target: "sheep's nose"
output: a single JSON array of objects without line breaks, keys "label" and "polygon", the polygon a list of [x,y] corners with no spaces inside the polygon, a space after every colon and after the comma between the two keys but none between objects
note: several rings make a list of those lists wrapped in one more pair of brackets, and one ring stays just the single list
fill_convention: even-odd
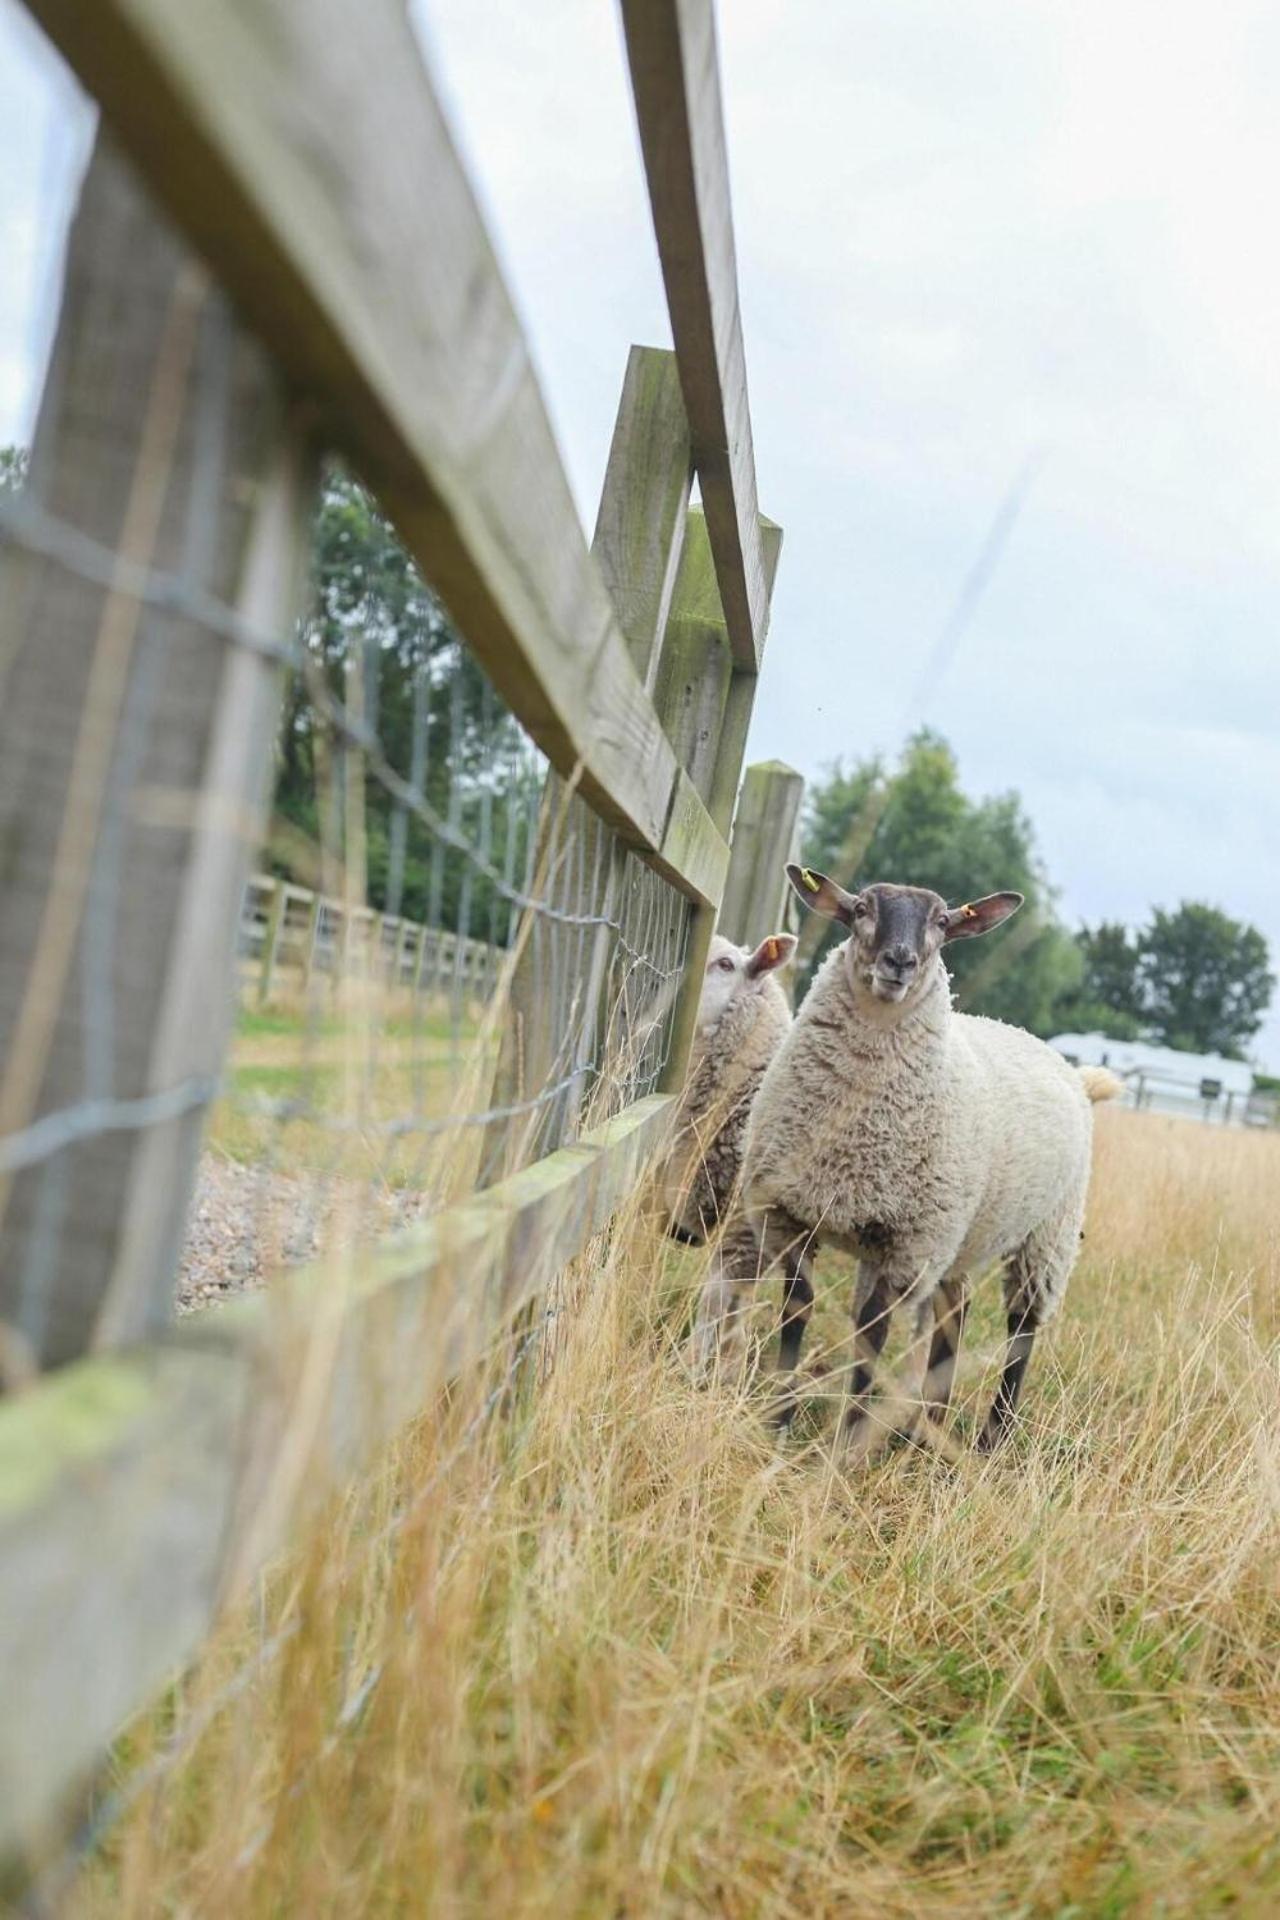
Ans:
[{"label": "sheep's nose", "polygon": [[914,970],[918,964],[917,956],[908,946],[897,944],[885,948],[882,955],[883,961],[902,976]]}]

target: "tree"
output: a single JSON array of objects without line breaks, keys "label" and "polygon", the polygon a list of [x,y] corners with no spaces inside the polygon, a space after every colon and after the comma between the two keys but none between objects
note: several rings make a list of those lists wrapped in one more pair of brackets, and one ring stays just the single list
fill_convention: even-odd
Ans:
[{"label": "tree", "polygon": [[[342,789],[344,751],[316,702],[318,685],[337,703],[359,700],[384,757],[402,778],[412,773],[416,710],[424,762],[423,790],[433,811],[473,843],[485,845],[490,866],[520,878],[535,829],[542,774],[518,724],[496,697],[435,596],[367,492],[336,464],[325,474],[312,531],[313,604],[298,633],[313,671],[290,676],[278,740],[273,813],[311,842],[319,841],[323,791]],[[365,888],[371,906],[449,927],[458,927],[466,872],[469,922],[473,936],[507,942],[512,917],[507,900],[464,854],[406,809],[397,827],[392,797],[376,774],[365,773]],[[26,449],[0,446],[0,502],[21,492],[29,469]],[[288,837],[282,837],[269,863],[274,871],[292,878]],[[346,823],[339,803],[327,826],[340,851]],[[398,896],[390,900],[393,863],[401,869]]]},{"label": "tree", "polygon": [[0,501],[21,491],[26,481],[29,457],[26,449],[13,445],[0,446]]},{"label": "tree", "polygon": [[[804,860],[850,887],[881,881],[930,887],[952,903],[1011,887],[1027,896],[1017,920],[997,940],[955,944],[946,954],[959,1002],[968,1011],[999,1017],[1046,1034],[1055,1030],[1055,1007],[1080,984],[1081,953],[1056,920],[1053,892],[1035,849],[1033,831],[1016,793],[975,800],[962,791],[956,759],[945,739],[924,728],[909,738],[897,773],[889,775],[874,757],[846,769],[838,764],[809,793],[803,826]],[[815,959],[841,935],[834,928],[824,935]]]},{"label": "tree", "polygon": [[1216,907],[1197,902],[1183,902],[1175,912],[1157,909],[1137,944],[1137,964],[1141,1010],[1153,1036],[1170,1047],[1242,1058],[1245,1044],[1257,1033],[1275,987],[1266,940],[1256,928],[1235,920]]},{"label": "tree", "polygon": [[[316,701],[318,691],[348,706],[358,704],[385,760],[403,778],[413,771],[415,730],[423,760],[423,793],[436,815],[473,843],[487,844],[489,864],[500,871],[510,861],[518,878],[534,825],[540,776],[518,725],[496,697],[444,610],[366,491],[336,466],[325,475],[311,539],[314,603],[299,632],[311,672],[294,674],[287,690],[279,742],[274,812],[310,840],[318,840],[326,794],[332,798],[327,834],[341,846],[345,829],[340,795],[349,759]],[[472,935],[506,941],[509,931],[509,906],[475,864],[415,813],[398,813],[382,779],[365,771],[365,882],[370,905],[445,926],[458,926],[465,887]],[[288,874],[287,843],[282,841],[273,866]],[[392,885],[394,867],[400,872],[398,892]]]},{"label": "tree", "polygon": [[1059,1026],[1085,1032],[1099,1031],[1115,1039],[1138,1039],[1143,1029],[1138,971],[1139,953],[1137,944],[1124,924],[1101,922],[1095,930],[1083,925],[1076,936],[1082,970],[1078,988],[1062,997],[1056,1015]]},{"label": "tree", "polygon": [[1076,937],[1082,953],[1084,967],[1082,990],[1087,997],[1117,1012],[1132,1014],[1138,1007],[1138,948],[1123,923],[1101,922],[1095,930],[1083,926]]}]

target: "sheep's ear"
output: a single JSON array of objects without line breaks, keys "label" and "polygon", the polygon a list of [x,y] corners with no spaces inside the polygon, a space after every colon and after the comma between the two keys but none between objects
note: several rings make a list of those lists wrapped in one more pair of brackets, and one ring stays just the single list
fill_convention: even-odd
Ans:
[{"label": "sheep's ear", "polygon": [[798,943],[796,935],[783,932],[766,936],[746,962],[746,974],[751,979],[772,971],[786,964],[791,958]]},{"label": "sheep's ear", "polygon": [[1014,890],[993,894],[949,910],[944,941],[976,936],[988,932],[1006,920],[1024,904],[1024,896]]},{"label": "sheep's ear", "polygon": [[856,896],[850,894],[825,875],[803,866],[788,864],[785,869],[789,882],[802,901],[814,912],[848,926],[852,924]]}]

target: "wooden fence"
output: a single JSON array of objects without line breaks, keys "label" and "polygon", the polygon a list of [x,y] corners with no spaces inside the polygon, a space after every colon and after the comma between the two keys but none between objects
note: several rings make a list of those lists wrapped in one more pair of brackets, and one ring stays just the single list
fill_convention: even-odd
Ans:
[{"label": "wooden fence", "polygon": [[[626,46],[675,350],[631,349],[595,538],[585,544],[518,323],[401,0],[268,0],[235,9],[210,0],[28,0],[30,10],[101,105],[104,124],[72,235],[58,340],[33,454],[33,501],[14,519],[0,579],[0,657],[12,660],[0,730],[0,843],[16,848],[0,930],[0,1305],[9,1378],[44,1373],[0,1403],[0,1848],[31,1845],[126,1722],[199,1647],[216,1616],[334,1486],[355,1473],[599,1233],[662,1146],[684,1069],[702,965],[730,865],[729,835],[781,537],[758,508],[711,0],[623,0]],[[360,1258],[285,1274],[265,1295],[173,1325],[173,1279],[206,1108],[222,1077],[241,912],[303,581],[320,448],[334,447],[364,479],[433,583],[493,686],[576,798],[572,829],[606,877],[594,912],[559,911],[601,978],[623,922],[618,890],[636,859],[680,900],[684,976],[662,1084],[550,1151]],[[282,883],[254,881],[249,896],[259,993],[304,949],[303,972],[364,909]],[[404,982],[429,958],[491,981],[492,950],[368,915],[372,946]],[[139,735],[122,726],[116,684],[146,628],[162,636],[149,719]],[[86,1083],[86,983],[110,997],[113,1079],[105,1093]],[[82,963],[95,913],[110,913],[122,959],[107,985]],[[122,782],[132,807],[104,889],[99,815]],[[742,912],[776,858],[755,807]],[[377,767],[379,744],[349,704],[340,736]],[[423,807],[421,782],[383,766],[398,803]],[[203,482],[208,445],[219,449],[220,487]],[[196,406],[193,368],[218,373]]]},{"label": "wooden fence", "polygon": [[240,919],[239,944],[243,990],[260,1007],[270,1003],[274,995],[307,990],[316,975],[325,975],[335,986],[349,978],[371,980],[413,995],[456,994],[468,1001],[488,1000],[497,986],[505,951],[486,941],[330,898],[280,878],[255,873],[247,885]]}]

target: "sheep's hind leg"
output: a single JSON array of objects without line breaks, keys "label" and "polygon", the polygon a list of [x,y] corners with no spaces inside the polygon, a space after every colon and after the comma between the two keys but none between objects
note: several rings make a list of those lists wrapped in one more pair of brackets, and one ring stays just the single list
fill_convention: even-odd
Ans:
[{"label": "sheep's hind leg", "polygon": [[976,1442],[979,1452],[991,1452],[1004,1439],[1013,1422],[1024,1378],[1041,1318],[1041,1293],[1032,1274],[1028,1247],[1024,1246],[1009,1260],[1004,1279],[1008,1341],[1003,1371],[988,1416]]},{"label": "sheep's hind leg", "polygon": [[874,1436],[871,1410],[871,1395],[877,1363],[886,1341],[895,1301],[882,1276],[868,1274],[865,1268],[860,1270],[854,1308],[854,1363],[849,1382],[849,1398],[842,1422],[842,1436],[845,1446],[857,1457],[866,1457]]},{"label": "sheep's hind leg", "polygon": [[932,1300],[934,1326],[923,1387],[923,1396],[927,1415],[936,1424],[942,1423],[949,1405],[953,1387],[957,1357],[967,1311],[966,1277],[962,1276],[943,1280]]},{"label": "sheep's hind leg", "polygon": [[761,1233],[761,1259],[763,1267],[781,1266],[783,1278],[783,1297],[777,1364],[781,1388],[771,1416],[780,1431],[789,1427],[797,1411],[796,1376],[804,1336],[812,1311],[814,1296],[812,1273],[817,1244],[815,1234],[792,1216],[777,1209],[770,1209],[764,1218]]},{"label": "sheep's hind leg", "polygon": [[980,1451],[991,1451],[1000,1443],[1013,1423],[1023,1381],[1039,1327],[1051,1317],[1064,1295],[1079,1249],[1085,1195],[1083,1182],[1058,1215],[1038,1227],[1007,1261],[1004,1279],[1008,1334],[1005,1367],[988,1417],[976,1444]]}]

